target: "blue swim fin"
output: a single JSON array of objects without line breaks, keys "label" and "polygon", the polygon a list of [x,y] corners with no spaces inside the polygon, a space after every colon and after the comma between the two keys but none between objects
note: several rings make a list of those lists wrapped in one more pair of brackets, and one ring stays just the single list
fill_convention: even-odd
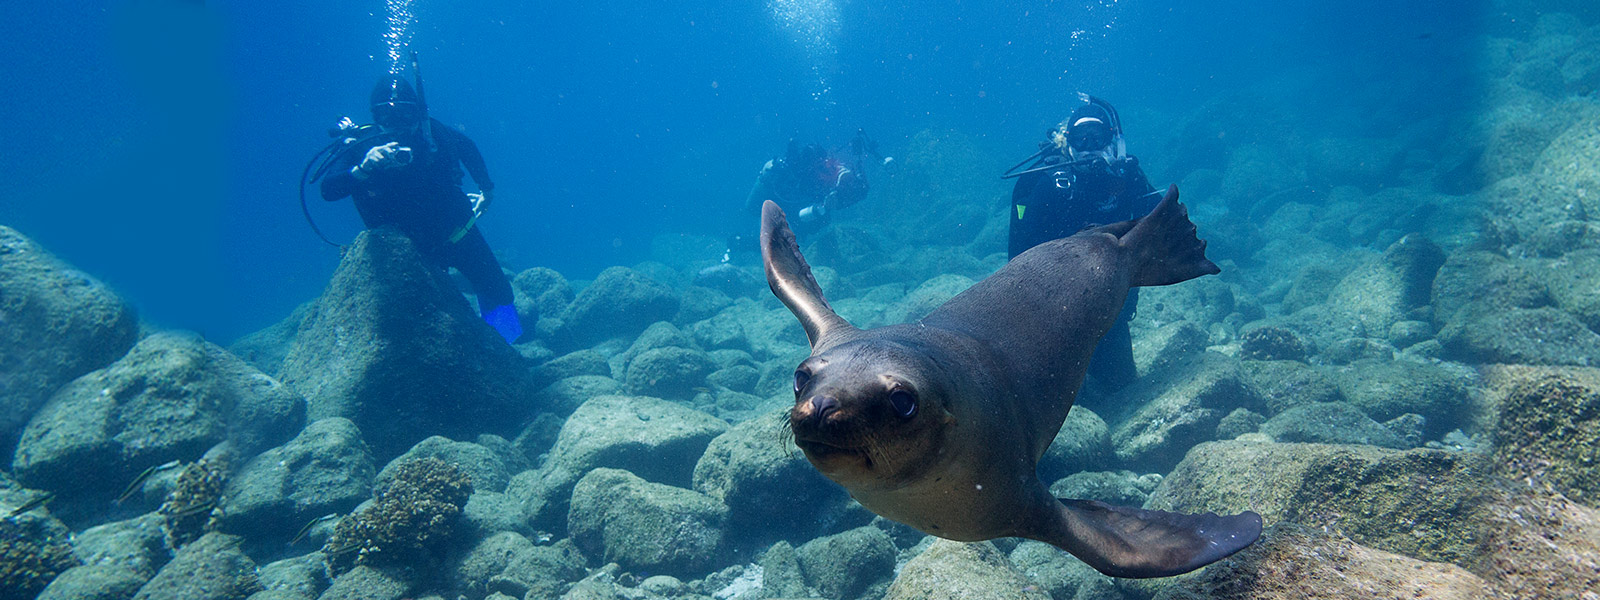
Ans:
[{"label": "blue swim fin", "polygon": [[485,310],[482,314],[483,319],[505,339],[508,344],[512,344],[523,335],[523,329],[516,311],[514,305],[507,304],[498,306]]}]

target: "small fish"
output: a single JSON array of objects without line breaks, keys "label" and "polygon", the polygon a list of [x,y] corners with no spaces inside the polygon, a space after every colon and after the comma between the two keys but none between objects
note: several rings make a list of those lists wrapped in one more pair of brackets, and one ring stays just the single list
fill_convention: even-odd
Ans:
[{"label": "small fish", "polygon": [[697,393],[709,394],[713,392],[712,388],[700,386],[702,387],[695,387],[691,390]]},{"label": "small fish", "polygon": [[330,548],[323,550],[324,556],[336,556],[359,550],[362,545],[360,542],[355,542],[333,548]]},{"label": "small fish", "polygon": [[11,517],[16,517],[20,515],[42,506],[50,502],[55,498],[55,494],[50,492],[45,493],[30,500],[13,510],[6,516]]},{"label": "small fish", "polygon": [[341,517],[337,512],[312,519],[303,526],[287,544],[293,546],[302,540],[310,531],[313,527],[320,523],[335,519]]},{"label": "small fish", "polygon": [[217,504],[215,501],[210,501],[191,507],[175,513],[166,514],[169,518],[180,519],[208,512],[216,508]]},{"label": "small fish", "polygon": [[174,460],[160,465],[148,467],[135,478],[115,500],[115,504],[120,504],[125,501],[134,494],[149,477],[156,473],[166,470],[174,468],[180,465],[181,461]]}]

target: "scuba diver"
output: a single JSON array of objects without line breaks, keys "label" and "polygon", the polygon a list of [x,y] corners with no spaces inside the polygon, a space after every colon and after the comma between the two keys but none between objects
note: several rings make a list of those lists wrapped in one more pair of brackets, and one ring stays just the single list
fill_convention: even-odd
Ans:
[{"label": "scuba diver", "polygon": [[[1008,257],[1013,258],[1038,244],[1072,235],[1085,228],[1143,217],[1158,204],[1162,196],[1150,183],[1134,156],[1127,154],[1120,121],[1114,107],[1102,100],[1080,92],[1079,103],[1066,120],[1048,132],[1038,151],[1011,168],[1001,178],[1017,178],[1012,196]],[[1137,378],[1129,324],[1137,305],[1137,288],[1130,289],[1121,314],[1092,354],[1089,374],[1108,392],[1119,390]]]},{"label": "scuba diver", "polygon": [[[374,125],[358,126],[346,119],[334,133],[342,138],[326,151],[331,152],[319,172],[323,199],[333,202],[350,196],[367,229],[391,225],[406,235],[426,258],[441,268],[455,267],[471,284],[478,300],[481,316],[510,344],[524,333],[514,306],[513,290],[475,222],[494,201],[494,186],[477,146],[463,134],[430,117],[422,93],[403,78],[389,75],[378,82],[369,98]],[[463,166],[481,192],[469,195],[462,190]]]},{"label": "scuba diver", "polygon": [[816,231],[830,222],[833,214],[864,200],[869,188],[865,175],[865,161],[870,155],[886,166],[894,159],[878,154],[877,144],[859,128],[847,152],[830,152],[817,144],[802,145],[793,139],[789,142],[785,155],[767,161],[757,176],[756,182],[747,199],[745,213],[759,216],[764,200],[773,200],[789,215],[790,225],[797,234],[803,236]]}]

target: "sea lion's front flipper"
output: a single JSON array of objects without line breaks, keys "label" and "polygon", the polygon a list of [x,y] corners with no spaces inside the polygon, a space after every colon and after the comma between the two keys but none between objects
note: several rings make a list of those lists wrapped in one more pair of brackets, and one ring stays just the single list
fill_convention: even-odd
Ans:
[{"label": "sea lion's front flipper", "polygon": [[777,204],[769,200],[763,204],[760,241],[765,270],[769,286],[776,297],[785,304],[798,319],[805,330],[810,344],[815,351],[823,342],[825,337],[854,329],[851,325],[831,309],[800,250],[795,236],[788,225],[783,211]]},{"label": "sea lion's front flipper", "polygon": [[1186,573],[1226,557],[1248,546],[1259,537],[1262,527],[1261,517],[1253,511],[1231,516],[1221,516],[1211,513],[1192,515],[1116,506],[1090,500],[1060,499],[1065,531],[1046,541],[1058,546],[1105,574],[1116,577],[1133,578],[1163,577]]}]

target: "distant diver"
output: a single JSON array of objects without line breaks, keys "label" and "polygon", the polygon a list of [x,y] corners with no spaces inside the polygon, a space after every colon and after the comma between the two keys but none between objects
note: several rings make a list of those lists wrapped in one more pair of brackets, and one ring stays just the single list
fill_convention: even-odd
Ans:
[{"label": "distant diver", "polygon": [[894,159],[879,154],[877,144],[859,128],[848,148],[832,152],[819,144],[802,144],[794,139],[789,142],[785,154],[767,161],[758,174],[754,185],[746,200],[745,214],[759,215],[764,201],[771,200],[795,216],[793,223],[795,229],[803,234],[812,233],[829,223],[835,213],[856,204],[865,198],[870,189],[864,173],[868,157],[886,165]]},{"label": "distant diver", "polygon": [[[1148,213],[1161,201],[1161,194],[1151,185],[1135,157],[1127,153],[1121,122],[1115,109],[1104,100],[1080,93],[1078,106],[1059,125],[1048,132],[1038,151],[1011,168],[1001,177],[1017,179],[1012,195],[1008,255],[1010,259],[1042,243],[1072,235],[1086,228],[1133,219]],[[1106,392],[1118,391],[1137,378],[1129,324],[1137,305],[1137,289],[1131,290],[1117,319],[1092,355],[1089,373]]]},{"label": "distant diver", "polygon": [[[321,179],[322,198],[333,202],[350,196],[367,229],[391,225],[409,237],[423,255],[440,268],[455,267],[472,284],[483,319],[511,344],[523,335],[510,284],[475,222],[494,201],[495,188],[477,146],[467,136],[429,116],[419,80],[416,88],[399,76],[387,76],[378,82],[369,98],[374,125],[357,125],[346,118],[332,133],[341,138],[323,152],[328,157],[310,180]],[[480,191],[469,195],[462,189],[463,166]]]}]

